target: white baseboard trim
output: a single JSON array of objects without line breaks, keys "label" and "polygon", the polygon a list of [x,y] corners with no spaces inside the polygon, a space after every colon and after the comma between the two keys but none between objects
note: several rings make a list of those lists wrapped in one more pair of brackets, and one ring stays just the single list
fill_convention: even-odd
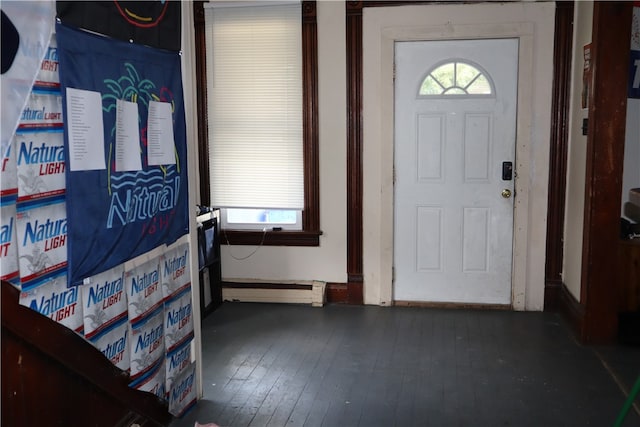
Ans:
[{"label": "white baseboard trim", "polygon": [[314,281],[310,286],[301,286],[293,285],[289,288],[272,288],[261,286],[258,283],[254,288],[250,284],[246,284],[241,287],[223,287],[222,292],[222,297],[224,301],[250,302],[283,303],[310,304],[315,307],[322,307],[325,302],[325,294],[326,282]]}]

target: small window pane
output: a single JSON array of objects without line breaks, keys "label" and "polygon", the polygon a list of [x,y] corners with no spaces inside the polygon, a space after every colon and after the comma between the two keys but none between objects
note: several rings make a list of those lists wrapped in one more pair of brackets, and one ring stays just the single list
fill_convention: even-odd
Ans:
[{"label": "small window pane", "polygon": [[438,95],[442,93],[443,89],[431,76],[427,76],[427,77],[423,82],[420,89],[420,95]]},{"label": "small window pane", "polygon": [[277,210],[255,209],[227,209],[227,222],[231,224],[296,224],[297,210]]},{"label": "small window pane", "polygon": [[457,86],[464,88],[468,86],[479,73],[477,69],[467,64],[463,63],[456,63],[456,82]]},{"label": "small window pane", "polygon": [[221,225],[223,229],[252,230],[269,230],[273,229],[290,230],[302,230],[302,210],[274,209],[253,209],[221,208]]},{"label": "small window pane", "polygon": [[491,86],[489,82],[485,76],[479,76],[467,89],[467,93],[477,95],[481,95],[491,94]]},{"label": "small window pane", "polygon": [[454,85],[455,63],[449,63],[441,66],[430,73],[445,89]]},{"label": "small window pane", "polygon": [[448,88],[445,92],[442,92],[446,95],[465,95],[467,94],[464,89],[457,87],[450,87],[452,88]]}]

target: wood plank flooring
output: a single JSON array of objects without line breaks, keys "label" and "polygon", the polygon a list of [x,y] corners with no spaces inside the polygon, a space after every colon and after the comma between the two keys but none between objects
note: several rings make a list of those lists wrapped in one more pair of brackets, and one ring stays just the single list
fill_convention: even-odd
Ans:
[{"label": "wood plank flooring", "polygon": [[[623,388],[629,389],[640,371],[640,349],[629,347],[592,348],[579,345],[560,317],[554,314],[472,310],[446,310],[427,308],[329,305],[322,308],[279,304],[225,303],[203,321],[203,376],[204,398],[181,419],[176,419],[170,427],[192,427],[195,421],[235,427],[300,426],[488,426],[612,426],[626,398]],[[627,416],[624,426],[640,426],[640,416],[635,408]]]}]

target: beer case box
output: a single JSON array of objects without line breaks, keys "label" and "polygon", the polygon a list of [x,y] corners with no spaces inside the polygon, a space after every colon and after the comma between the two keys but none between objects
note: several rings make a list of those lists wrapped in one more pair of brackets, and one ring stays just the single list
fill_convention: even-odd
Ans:
[{"label": "beer case box", "polygon": [[58,130],[31,132],[16,134],[14,138],[14,143],[17,167],[16,165],[18,193],[18,203],[30,202],[39,199],[64,196],[66,189],[64,142],[62,129]]},{"label": "beer case box", "polygon": [[101,333],[102,329],[107,328],[113,323],[117,322],[128,315],[128,308],[126,298],[126,291],[124,285],[124,263],[113,268],[85,279],[81,288],[81,293],[83,310],[85,338],[91,339],[93,335]]},{"label": "beer case box", "polygon": [[20,281],[23,291],[27,291],[38,286],[42,281],[57,275],[61,272],[67,272],[67,213],[64,199],[55,199],[50,202],[43,202],[18,204],[16,208],[16,221],[20,277]]}]

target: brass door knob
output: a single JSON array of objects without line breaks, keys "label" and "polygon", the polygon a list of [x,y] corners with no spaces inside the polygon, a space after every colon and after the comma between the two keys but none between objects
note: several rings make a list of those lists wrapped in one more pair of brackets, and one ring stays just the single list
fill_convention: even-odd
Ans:
[{"label": "brass door knob", "polygon": [[510,198],[512,194],[511,190],[507,189],[503,189],[501,193],[502,197],[506,199]]}]

